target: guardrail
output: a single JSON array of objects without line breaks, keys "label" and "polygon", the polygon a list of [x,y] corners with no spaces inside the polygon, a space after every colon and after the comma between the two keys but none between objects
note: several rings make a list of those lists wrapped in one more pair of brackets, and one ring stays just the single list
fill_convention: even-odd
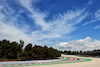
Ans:
[{"label": "guardrail", "polygon": [[62,61],[64,59],[53,59],[51,60],[39,60],[27,61],[11,61],[7,62],[9,61],[5,62],[0,62],[0,66],[9,66],[20,65],[24,65],[35,64],[39,64],[47,62]]},{"label": "guardrail", "polygon": [[31,65],[44,65],[53,64],[57,64],[70,63],[83,62],[87,61],[91,61],[91,59],[78,58],[66,57],[63,59],[59,59],[47,60],[43,60],[29,61],[17,61],[11,62],[13,61],[9,62],[0,62],[0,66],[13,66],[11,67],[18,65],[28,65],[26,66]]}]

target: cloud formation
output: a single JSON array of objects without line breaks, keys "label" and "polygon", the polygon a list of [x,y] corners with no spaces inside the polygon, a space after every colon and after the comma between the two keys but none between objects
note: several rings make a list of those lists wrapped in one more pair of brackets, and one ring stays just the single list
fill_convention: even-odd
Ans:
[{"label": "cloud formation", "polygon": [[[51,19],[47,21],[44,19],[48,17],[50,13],[46,12],[48,11],[42,12],[37,8],[35,6],[36,3],[39,2],[40,2],[40,0],[36,1],[38,0],[13,0],[13,5],[17,7],[15,8],[11,5],[10,1],[8,2],[7,0],[3,0],[1,1],[0,2],[3,4],[0,4],[0,26],[1,24],[0,29],[0,40],[4,39],[8,39],[12,41],[17,41],[17,42],[21,39],[25,41],[26,44],[30,42],[30,43],[43,45],[44,43],[44,42],[48,44],[54,43],[50,40],[55,39],[59,39],[64,38],[71,37],[70,34],[79,28],[78,27],[79,24],[82,25],[81,23],[84,21],[89,14],[89,12],[85,9],[88,7],[78,8],[74,6],[74,8],[69,10],[66,9],[66,12],[60,13],[58,13],[51,18],[49,18]],[[97,10],[94,15],[95,19],[90,22],[98,21],[97,20],[100,16],[98,14],[99,10]],[[92,1],[89,1],[88,5],[91,5],[92,3]],[[71,46],[70,44],[69,49]]]},{"label": "cloud formation", "polygon": [[97,29],[100,29],[100,25],[98,25],[93,28]]},{"label": "cloud formation", "polygon": [[95,12],[93,16],[92,14],[93,18],[93,19],[89,21],[84,23],[83,25],[86,25],[97,22],[98,21],[100,21],[100,9],[96,10]]},{"label": "cloud formation", "polygon": [[86,37],[85,39],[81,39],[73,41],[64,42],[59,44],[60,45],[56,45],[57,48],[61,50],[74,50],[72,51],[76,50],[80,51],[81,49],[82,51],[89,50],[100,49],[100,41],[96,40],[93,41],[90,37]]}]

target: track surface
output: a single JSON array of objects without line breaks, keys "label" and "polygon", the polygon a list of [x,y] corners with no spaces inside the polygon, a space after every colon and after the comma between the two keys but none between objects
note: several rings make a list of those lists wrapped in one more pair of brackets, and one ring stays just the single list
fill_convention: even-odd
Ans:
[{"label": "track surface", "polygon": [[[87,58],[82,59],[84,58],[71,57],[70,57],[66,55],[63,55],[61,56],[67,58],[65,59],[62,60],[62,59],[54,61],[54,59],[52,62],[52,60],[44,62],[45,61],[40,61],[32,63],[28,62],[30,63],[26,62],[28,63],[17,64],[17,65],[13,63],[7,64],[9,65],[4,64],[1,66],[6,67],[20,67],[25,66],[23,67],[30,66],[28,67],[39,66],[37,65],[41,66],[41,65],[45,67],[44,65],[46,65],[46,66],[47,67],[47,65],[50,65],[50,66],[53,65],[57,64],[55,65],[61,64],[59,65],[64,64],[68,63],[66,64],[71,63],[82,62],[91,61],[91,59],[85,59]],[[57,67],[59,67],[58,65]],[[2,63],[1,62],[1,64],[2,64]]]},{"label": "track surface", "polygon": [[64,57],[71,57],[75,58],[88,59],[86,58],[91,59],[92,59],[92,61],[82,62],[73,62],[73,63],[71,62],[67,63],[69,62],[62,64],[58,64],[50,65],[46,65],[32,66],[23,66],[26,67],[100,67],[100,58],[96,58],[86,57],[82,57],[69,55],[61,55]]}]

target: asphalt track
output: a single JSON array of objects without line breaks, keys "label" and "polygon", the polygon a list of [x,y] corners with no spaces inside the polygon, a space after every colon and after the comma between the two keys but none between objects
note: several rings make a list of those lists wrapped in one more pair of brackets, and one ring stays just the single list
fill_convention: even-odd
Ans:
[{"label": "asphalt track", "polygon": [[[38,66],[39,65],[40,66],[40,65],[54,65],[54,64],[78,63],[78,62],[86,62],[86,61],[91,61],[91,59],[85,59],[85,58],[73,58],[73,57],[65,57],[64,59],[59,59],[59,60],[57,59],[57,60],[48,60],[47,61],[45,60],[45,61],[34,61],[33,62],[31,61],[31,64],[30,61],[26,63],[24,60],[25,63],[18,63],[17,65],[16,63],[13,62],[9,64],[9,63],[6,62],[6,63],[3,63],[3,62],[1,63],[1,67],[23,67],[24,66],[25,67],[25,66]],[[63,54],[62,57],[64,57]],[[66,59],[65,59],[66,58]],[[3,63],[3,64],[2,64]]]}]

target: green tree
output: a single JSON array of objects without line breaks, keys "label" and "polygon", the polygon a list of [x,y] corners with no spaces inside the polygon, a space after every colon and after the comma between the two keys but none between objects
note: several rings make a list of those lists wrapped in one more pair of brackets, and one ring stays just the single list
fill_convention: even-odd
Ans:
[{"label": "green tree", "polygon": [[16,59],[20,59],[18,58],[23,59],[27,59],[38,58],[42,58],[40,59],[45,58],[50,58],[48,59],[53,58],[55,58],[61,56],[61,52],[56,49],[55,49],[51,47],[49,48],[46,46],[42,47],[44,46],[39,46],[35,45],[33,48],[31,43],[30,42],[27,46],[26,45],[24,49],[22,49],[24,45],[24,41],[20,40],[20,44],[19,44],[16,42],[10,42],[9,40],[3,39],[5,40],[0,41],[0,58]]},{"label": "green tree", "polygon": [[20,44],[19,44],[22,48],[24,45],[24,41],[22,40],[20,40]]},{"label": "green tree", "polygon": [[8,51],[9,47],[10,41],[5,39],[1,41],[0,42],[0,57],[3,58],[7,58],[7,54],[9,50]]},{"label": "green tree", "polygon": [[27,59],[29,59],[33,58],[32,54],[33,56],[33,51],[32,44],[30,42],[25,48],[25,52],[27,52]]}]

